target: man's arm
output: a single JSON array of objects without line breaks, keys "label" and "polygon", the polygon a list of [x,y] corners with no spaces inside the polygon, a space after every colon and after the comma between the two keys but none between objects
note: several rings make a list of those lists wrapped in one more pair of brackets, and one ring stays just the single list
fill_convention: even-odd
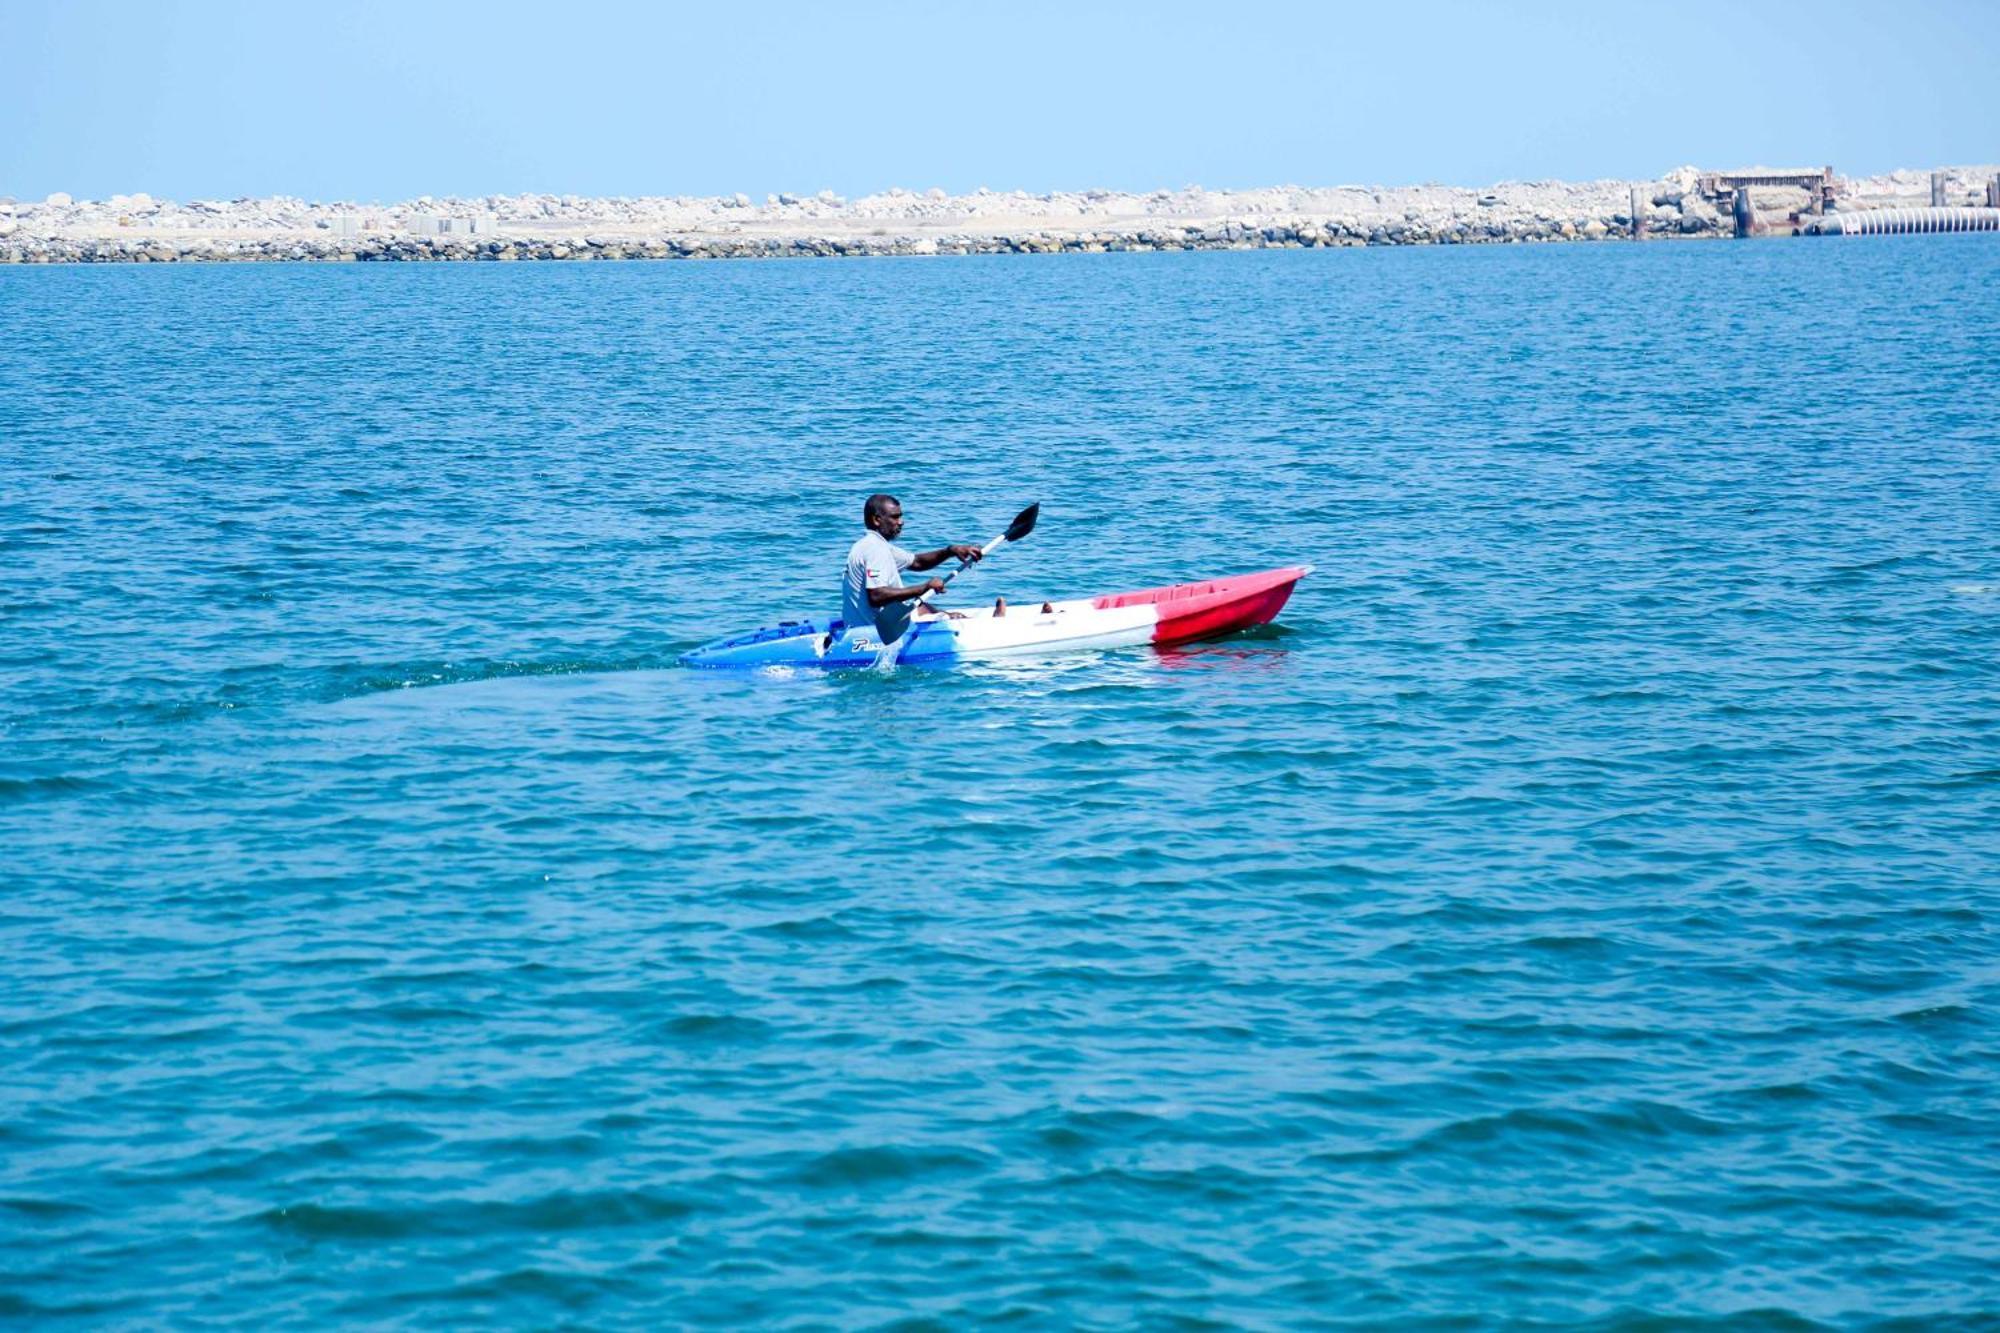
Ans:
[{"label": "man's arm", "polygon": [[919,572],[933,568],[948,558],[964,561],[976,561],[984,557],[980,547],[966,544],[957,544],[917,554],[909,567]]},{"label": "man's arm", "polygon": [[942,593],[946,585],[942,579],[932,578],[920,584],[894,587],[869,587],[866,592],[870,606],[878,608],[896,602],[915,599],[934,592]]}]

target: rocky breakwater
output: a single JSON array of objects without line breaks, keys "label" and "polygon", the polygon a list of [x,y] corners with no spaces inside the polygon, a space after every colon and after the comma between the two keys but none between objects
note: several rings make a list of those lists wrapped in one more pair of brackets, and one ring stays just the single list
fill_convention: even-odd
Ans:
[{"label": "rocky breakwater", "polygon": [[1601,241],[1630,236],[1635,195],[1650,237],[1714,238],[1730,234],[1728,213],[1694,190],[1695,169],[1682,168],[1654,181],[1511,182],[1480,190],[1437,185],[1208,191],[1196,186],[1138,194],[1097,190],[1038,194],[979,190],[963,195],[895,189],[851,201],[828,192],[812,195],[610,198],[534,195],[418,199],[390,205],[310,202],[294,198],[164,201],[140,193],[82,202],[58,193],[34,204],[0,199],[0,263],[251,261],[509,261],[1163,251]]}]

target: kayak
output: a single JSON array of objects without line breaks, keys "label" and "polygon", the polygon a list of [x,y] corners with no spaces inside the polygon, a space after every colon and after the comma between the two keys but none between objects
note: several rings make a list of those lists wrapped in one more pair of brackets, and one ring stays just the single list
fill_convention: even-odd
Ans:
[{"label": "kayak", "polygon": [[918,618],[897,645],[883,645],[873,623],[850,628],[834,617],[801,618],[713,642],[687,652],[680,659],[684,665],[709,668],[807,667],[844,668],[896,664],[944,664],[954,661],[1153,644],[1162,647],[1213,638],[1270,622],[1281,612],[1297,582],[1311,571],[1312,566],[1293,566],[1244,575],[1059,602],[1032,601],[967,610],[954,617]]}]

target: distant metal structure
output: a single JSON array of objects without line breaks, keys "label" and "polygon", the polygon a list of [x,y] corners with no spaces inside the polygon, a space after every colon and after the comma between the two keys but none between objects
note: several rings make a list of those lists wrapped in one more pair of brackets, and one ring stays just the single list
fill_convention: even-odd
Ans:
[{"label": "distant metal structure", "polygon": [[420,214],[410,217],[406,230],[422,236],[471,235],[492,235],[497,229],[494,215],[481,213],[468,216]]},{"label": "distant metal structure", "polygon": [[1835,203],[1838,192],[1837,180],[1830,165],[1817,170],[1762,170],[1743,172],[1716,172],[1698,174],[1696,184],[1697,192],[1712,202],[1719,204],[1732,200],[1750,187],[1785,187],[1805,189],[1809,194],[1808,213],[1821,214]]},{"label": "distant metal structure", "polygon": [[1939,171],[1933,171],[1930,176],[1930,205],[1934,208],[1942,208],[1948,206],[1946,173]]}]

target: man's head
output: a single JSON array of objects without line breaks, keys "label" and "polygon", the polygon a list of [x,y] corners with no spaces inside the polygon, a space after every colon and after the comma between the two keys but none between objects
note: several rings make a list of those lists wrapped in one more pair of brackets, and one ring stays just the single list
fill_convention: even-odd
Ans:
[{"label": "man's head", "polygon": [[868,497],[864,504],[864,525],[882,535],[885,539],[894,540],[901,532],[903,525],[902,507],[896,497],[878,492]]}]

